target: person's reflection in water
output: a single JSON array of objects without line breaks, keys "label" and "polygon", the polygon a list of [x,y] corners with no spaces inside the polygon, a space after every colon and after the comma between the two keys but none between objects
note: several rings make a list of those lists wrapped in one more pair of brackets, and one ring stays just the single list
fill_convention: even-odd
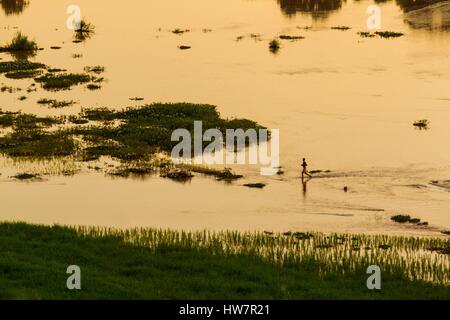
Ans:
[{"label": "person's reflection in water", "polygon": [[303,178],[302,176],[302,184],[303,188],[302,191],[303,191],[302,193],[304,198],[306,198],[307,190],[307,184],[310,179],[311,178]]}]

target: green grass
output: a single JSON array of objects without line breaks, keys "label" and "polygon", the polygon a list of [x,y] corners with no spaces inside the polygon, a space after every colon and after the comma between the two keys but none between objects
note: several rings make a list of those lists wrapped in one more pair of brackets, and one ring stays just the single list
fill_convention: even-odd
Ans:
[{"label": "green grass", "polygon": [[[35,115],[16,112],[0,112],[0,127],[12,129],[0,137],[0,154],[14,158],[26,157],[33,158],[37,161],[41,158],[74,156],[81,161],[94,161],[103,156],[119,160],[123,166],[134,166],[137,160],[141,163],[146,162],[158,170],[162,176],[178,180],[181,176],[178,171],[186,170],[186,176],[193,172],[213,176],[218,180],[229,181],[236,180],[243,177],[227,169],[213,169],[201,166],[188,167],[184,165],[172,166],[168,172],[165,164],[153,164],[153,156],[161,153],[168,156],[173,148],[179,142],[171,140],[172,132],[176,129],[183,128],[193,133],[194,129],[194,121],[203,121],[203,130],[217,128],[225,135],[227,129],[261,129],[265,128],[254,121],[246,119],[222,119],[215,106],[198,104],[182,103],[165,104],[161,103],[153,104],[119,110],[104,108],[84,109],[77,115],[39,117]],[[70,102],[47,99],[41,99],[37,103],[57,107],[67,106]],[[120,167],[126,172],[118,172],[117,176],[129,176],[124,167]],[[205,147],[209,142],[204,142]]]},{"label": "green grass", "polygon": [[58,74],[49,73],[43,76],[35,78],[36,82],[42,83],[43,88],[49,90],[68,90],[73,86],[91,81],[91,76],[84,74],[62,73]]},{"label": "green grass", "polygon": [[18,130],[8,134],[0,138],[0,153],[7,156],[15,158],[19,157],[24,158],[35,159],[35,160],[47,158],[71,156],[76,152],[77,146],[74,139],[62,131],[57,131],[52,133],[48,133],[40,129],[29,129],[27,130]]},{"label": "green grass", "polygon": [[11,42],[2,47],[0,47],[0,52],[11,52],[30,51],[34,51],[38,50],[38,47],[36,42],[32,40],[31,40],[26,36],[19,32],[18,32],[11,41]]},{"label": "green grass", "polygon": [[[280,234],[225,232],[214,233],[207,231],[189,232],[149,229],[116,230],[108,228],[79,228],[37,226],[20,223],[1,223],[0,228],[0,298],[7,299],[355,299],[450,299],[449,286],[442,283],[449,280],[448,256],[426,248],[449,246],[449,240],[375,236],[334,235],[294,233]],[[373,263],[379,265],[382,271],[382,289],[371,291],[366,288],[366,268]],[[70,291],[66,287],[68,265],[78,265],[81,269],[81,290]],[[379,249],[379,243],[390,245],[389,249]]]},{"label": "green grass", "polygon": [[17,131],[21,131],[25,129],[35,129],[39,128],[50,127],[54,125],[63,123],[63,119],[59,117],[49,117],[51,116],[41,117],[30,114],[24,114],[20,112],[5,112],[0,109],[0,127],[12,127]]}]

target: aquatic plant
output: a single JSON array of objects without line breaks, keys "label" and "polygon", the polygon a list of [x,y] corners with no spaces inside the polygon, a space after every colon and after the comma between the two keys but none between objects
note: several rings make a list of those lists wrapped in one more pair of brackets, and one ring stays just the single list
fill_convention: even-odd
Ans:
[{"label": "aquatic plant", "polygon": [[391,217],[391,220],[399,223],[405,223],[410,221],[411,217],[408,215],[396,215]]},{"label": "aquatic plant", "polygon": [[391,217],[391,220],[400,223],[408,223],[406,222],[413,224],[422,225],[420,226],[428,225],[428,222],[421,222],[421,219],[417,218],[413,218],[409,215],[396,215]]},{"label": "aquatic plant", "polygon": [[429,124],[430,124],[428,120],[424,119],[420,120],[419,120],[413,123],[413,127],[414,126],[420,129],[429,129]]},{"label": "aquatic plant", "polygon": [[[149,105],[119,110],[104,108],[83,109],[78,115],[72,115],[64,117],[43,117],[17,112],[0,112],[0,126],[11,128],[11,132],[0,138],[0,153],[13,158],[27,157],[37,159],[41,158],[73,156],[82,161],[93,161],[105,156],[130,164],[136,161],[151,161],[156,154],[168,154],[177,143],[171,140],[173,129],[184,128],[190,131],[194,131],[194,121],[202,121],[204,130],[216,128],[225,133],[227,129],[240,128],[244,130],[253,129],[257,130],[265,128],[255,122],[247,119],[222,119],[214,106],[183,103],[165,104],[157,103]],[[188,174],[182,174],[183,170],[212,176],[218,180],[232,181],[243,177],[234,173],[229,169],[214,169],[202,166],[180,165],[161,163],[152,166],[160,171],[166,177],[175,179],[183,177],[187,178]],[[56,107],[66,106],[74,102],[60,101],[49,99],[40,99],[38,103]]]},{"label": "aquatic plant", "polygon": [[8,61],[0,62],[0,73],[8,73],[20,71],[27,71],[32,70],[43,69],[47,66],[41,63],[32,62],[25,60],[21,60],[19,61]]},{"label": "aquatic plant", "polygon": [[19,79],[34,78],[42,74],[44,72],[41,70],[18,70],[20,71],[16,71],[5,73],[5,77],[7,78],[14,79]]},{"label": "aquatic plant", "polygon": [[334,30],[346,31],[351,29],[351,27],[345,26],[332,26],[331,29]]},{"label": "aquatic plant", "polygon": [[269,46],[269,50],[273,53],[277,53],[280,48],[280,44],[278,40],[274,39],[275,40],[270,41]]},{"label": "aquatic plant", "polygon": [[33,79],[37,82],[42,83],[43,88],[49,90],[68,90],[73,86],[91,81],[91,76],[84,74],[80,74],[66,73],[58,74],[48,73],[45,75]]},{"label": "aquatic plant", "polygon": [[76,43],[85,41],[87,39],[91,38],[91,36],[95,34],[95,26],[91,23],[84,19],[83,19],[77,23],[74,30],[74,36],[75,40],[72,42]]},{"label": "aquatic plant", "polygon": [[92,91],[101,89],[101,86],[97,84],[91,83],[92,84],[88,84],[86,87],[87,89]]},{"label": "aquatic plant", "polygon": [[28,173],[19,173],[12,177],[13,178],[17,180],[33,180],[41,178],[38,176],[40,175]]},{"label": "aquatic plant", "polygon": [[384,31],[377,31],[374,33],[380,37],[385,38],[395,38],[403,36],[404,34],[400,32]]},{"label": "aquatic plant", "polygon": [[358,32],[358,36],[359,35],[364,38],[370,38],[375,37],[375,34],[370,32]]},{"label": "aquatic plant", "polygon": [[267,185],[264,183],[247,183],[249,184],[244,184],[245,187],[254,188],[256,188],[261,189],[265,187]]},{"label": "aquatic plant", "polygon": [[86,66],[84,69],[85,72],[90,73],[100,74],[106,71],[105,67],[101,66]]},{"label": "aquatic plant", "polygon": [[191,31],[188,29],[183,29],[177,28],[171,31],[171,32],[175,34],[180,35]]},{"label": "aquatic plant", "polygon": [[296,36],[284,35],[280,35],[279,38],[283,40],[300,40],[305,38],[302,36]]},{"label": "aquatic plant", "polygon": [[60,101],[53,99],[48,99],[44,98],[37,101],[38,104],[47,105],[48,107],[57,109],[58,108],[62,108],[66,107],[71,106],[77,102],[73,101]]},{"label": "aquatic plant", "polygon": [[193,178],[194,176],[190,171],[176,168],[170,170],[161,172],[160,176],[164,178],[166,178],[178,181],[183,182],[187,181]]},{"label": "aquatic plant", "polygon": [[28,36],[23,35],[22,33],[18,32],[11,41],[11,42],[6,45],[2,47],[0,47],[0,52],[7,52],[28,51],[34,51],[38,50],[38,47],[36,42],[32,40],[29,39]]}]

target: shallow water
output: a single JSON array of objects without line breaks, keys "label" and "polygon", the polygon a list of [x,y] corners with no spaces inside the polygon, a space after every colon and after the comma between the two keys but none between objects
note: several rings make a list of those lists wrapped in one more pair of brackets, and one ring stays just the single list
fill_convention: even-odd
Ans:
[{"label": "shallow water", "polygon": [[[0,108],[42,114],[75,113],[80,107],[105,106],[118,108],[145,103],[182,101],[216,104],[223,116],[249,118],[271,128],[280,129],[281,161],[285,176],[261,177],[256,166],[238,166],[233,169],[247,177],[243,180],[228,184],[197,176],[190,183],[182,184],[155,177],[142,181],[109,178],[87,170],[73,177],[49,177],[39,182],[17,182],[10,179],[9,163],[0,167],[0,219],[47,223],[88,224],[120,226],[150,226],[195,229],[208,227],[214,229],[303,230],[376,233],[415,234],[437,234],[441,230],[450,228],[450,191],[445,183],[431,184],[432,180],[450,180],[450,89],[450,31],[413,28],[403,18],[403,9],[394,1],[379,3],[382,11],[382,29],[407,34],[397,39],[361,38],[356,32],[366,31],[367,8],[372,1],[329,1],[326,12],[298,12],[311,7],[306,0],[303,7],[291,5],[300,1],[250,0],[131,1],[129,6],[117,1],[77,1],[84,16],[96,26],[96,34],[84,43],[72,43],[73,32],[66,29],[66,8],[73,1],[49,0],[31,1],[22,12],[7,15],[0,10],[0,43],[8,42],[17,30],[33,37],[43,49],[32,59],[46,64],[76,72],[93,65],[105,65],[107,81],[100,91],[90,91],[81,86],[68,91],[54,93],[41,90],[27,94],[28,100],[17,101],[24,92],[0,93]],[[300,159],[306,156],[312,169],[332,170],[304,186],[298,178]],[[408,214],[429,222],[431,227],[420,228],[395,224],[388,219],[392,214]],[[76,106],[61,110],[50,110],[35,103],[41,98],[77,100]],[[283,41],[279,52],[275,55],[268,50],[268,42],[280,34],[300,35],[306,38],[295,42]],[[0,83],[26,89],[32,80],[9,80],[0,75]],[[411,124],[418,119],[429,119],[431,130],[417,130]],[[267,182],[265,190],[247,189],[241,185],[248,182]],[[191,30],[180,36],[169,31],[177,28]],[[348,31],[330,30],[339,25],[353,27]],[[144,102],[129,101],[130,97],[144,97]],[[190,45],[191,50],[178,50],[178,45]],[[251,39],[250,34],[261,34],[260,40]],[[3,61],[12,59],[8,54],[0,54]],[[51,50],[49,46],[62,46],[61,50]],[[82,54],[83,58],[73,59],[72,54]]]}]

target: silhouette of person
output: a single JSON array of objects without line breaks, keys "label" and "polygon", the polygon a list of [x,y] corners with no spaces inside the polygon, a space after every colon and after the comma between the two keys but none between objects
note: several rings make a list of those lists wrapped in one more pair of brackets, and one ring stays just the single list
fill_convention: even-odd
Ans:
[{"label": "silhouette of person", "polygon": [[308,163],[307,165],[306,160],[304,157],[301,165],[303,169],[302,170],[302,179],[303,179],[305,175],[309,177],[309,178],[313,178],[312,177],[308,172],[307,169]]}]

